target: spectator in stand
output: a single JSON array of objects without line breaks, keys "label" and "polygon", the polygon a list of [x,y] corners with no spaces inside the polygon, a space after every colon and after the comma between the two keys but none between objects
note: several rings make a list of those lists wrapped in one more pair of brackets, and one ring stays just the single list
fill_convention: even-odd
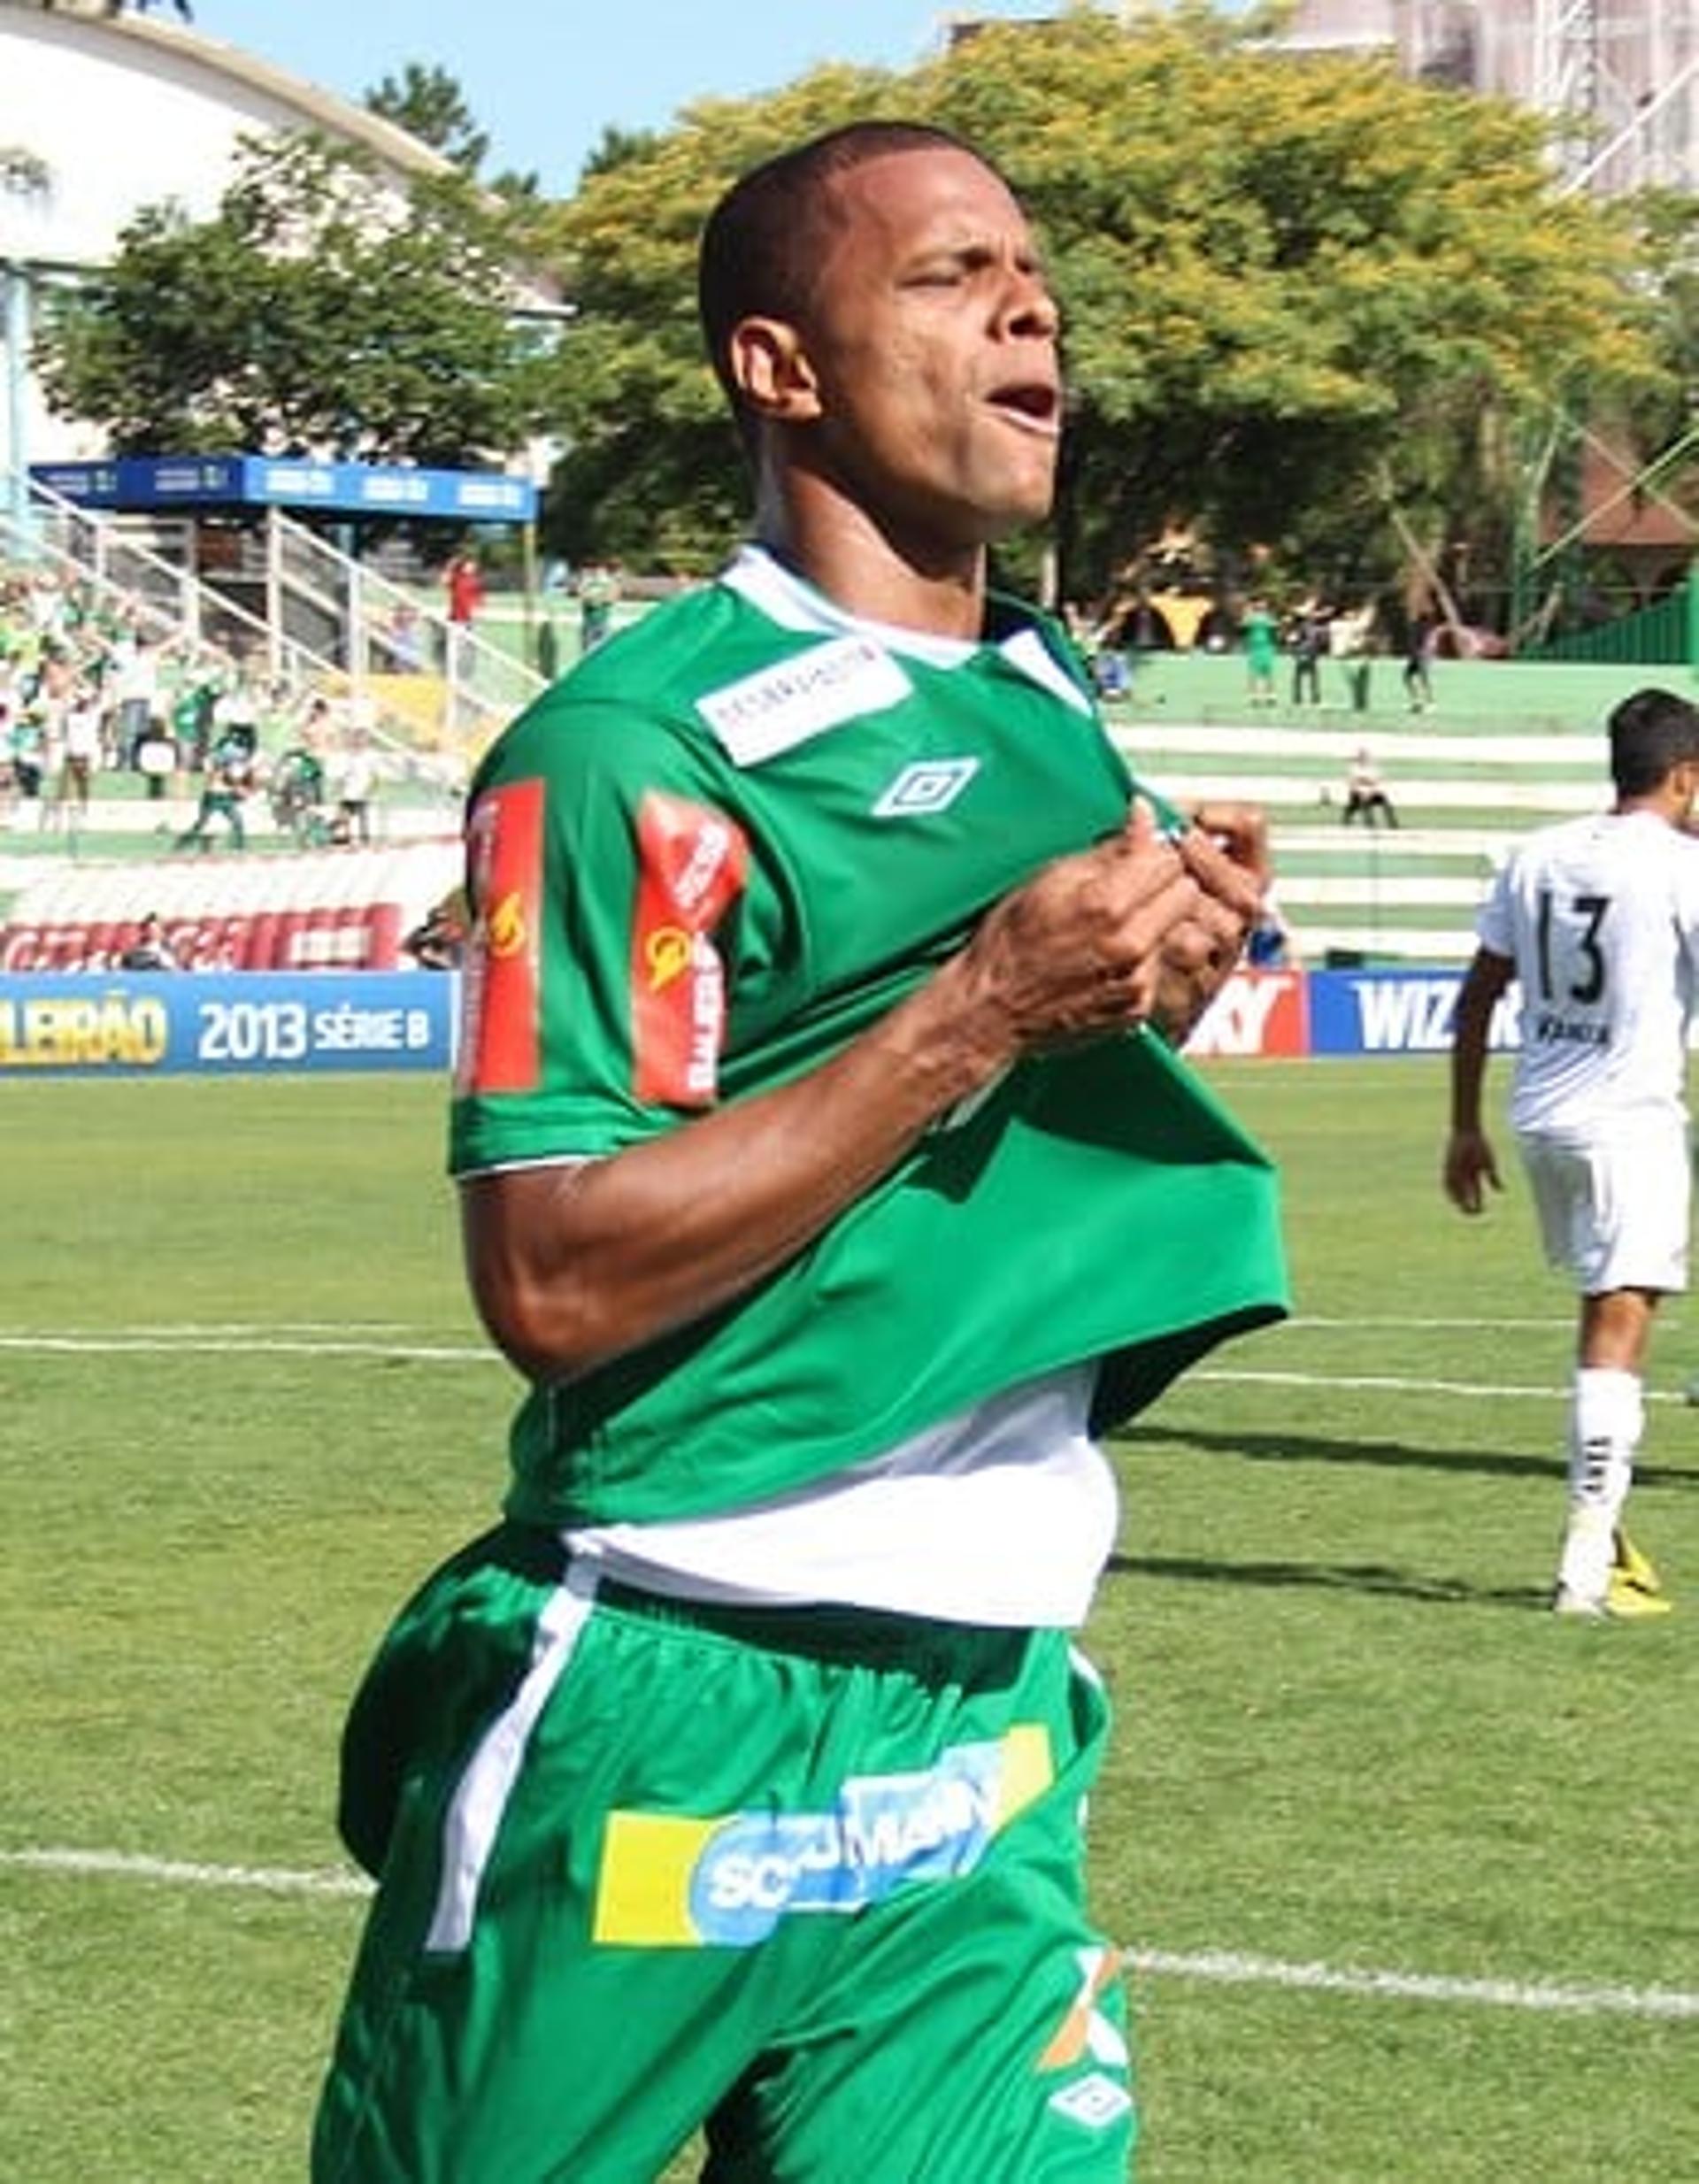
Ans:
[{"label": "spectator in stand", "polygon": [[579,580],[581,652],[589,653],[611,634],[613,610],[623,590],[618,572],[611,566],[596,564],[583,568]]},{"label": "spectator in stand", "polygon": [[246,736],[250,752],[258,750],[264,694],[249,668],[239,667],[233,678],[215,697],[211,709],[210,727],[213,744],[227,742],[234,736]]},{"label": "spectator in stand", "polygon": [[118,642],[112,684],[118,715],[118,742],[121,765],[127,769],[139,769],[139,748],[147,736],[159,701],[159,659],[157,647],[148,639],[134,633]]},{"label": "spectator in stand", "polygon": [[418,609],[409,601],[398,599],[391,610],[383,642],[391,668],[396,673],[414,673],[422,666],[422,649]]},{"label": "spectator in stand", "polygon": [[68,698],[63,720],[58,798],[73,825],[87,816],[93,777],[102,756],[101,717],[96,693],[88,684],[79,684]]},{"label": "spectator in stand", "polygon": [[1342,665],[1353,712],[1365,713],[1370,710],[1373,664],[1375,610],[1372,601],[1354,611],[1336,612],[1328,626],[1328,652]]},{"label": "spectator in stand", "polygon": [[401,944],[404,952],[413,958],[421,968],[450,971],[458,967],[463,960],[466,938],[466,911],[464,893],[457,888],[433,906],[419,925],[408,933]]},{"label": "spectator in stand", "polygon": [[481,571],[476,556],[469,548],[456,555],[448,565],[444,577],[448,621],[457,630],[469,630],[485,604],[486,593]]},{"label": "spectator in stand", "polygon": [[1319,604],[1312,602],[1299,609],[1290,631],[1289,647],[1294,661],[1291,696],[1295,706],[1306,699],[1318,705],[1321,702],[1319,661],[1328,649],[1327,616]]},{"label": "spectator in stand", "polygon": [[367,733],[358,728],[352,731],[336,767],[337,811],[334,825],[338,840],[368,845],[372,839],[372,805],[377,781],[377,762]]},{"label": "spectator in stand", "polygon": [[203,853],[211,848],[211,832],[215,820],[227,830],[231,847],[241,851],[247,842],[241,806],[256,782],[257,733],[248,725],[237,721],[223,730],[209,757],[197,815],[193,826],[178,838],[174,846],[180,851],[192,849]]},{"label": "spectator in stand", "polygon": [[448,565],[444,579],[447,597],[446,671],[451,677],[461,677],[470,669],[473,625],[486,599],[485,587],[476,556],[468,549],[457,555]]},{"label": "spectator in stand", "polygon": [[132,941],[119,957],[119,966],[127,971],[173,972],[181,969],[181,965],[165,934],[162,922],[157,912],[150,911],[144,916]]},{"label": "spectator in stand", "polygon": [[162,719],[154,716],[135,750],[134,766],[146,781],[146,793],[149,802],[164,801],[180,763],[180,746]]},{"label": "spectator in stand", "polygon": [[1278,643],[1277,622],[1265,602],[1255,597],[1248,604],[1241,632],[1246,663],[1249,701],[1253,709],[1273,706],[1276,703],[1275,675]]},{"label": "spectator in stand", "polygon": [[12,737],[17,711],[7,684],[0,681],[0,820],[10,830],[16,817],[17,783],[12,757]]},{"label": "spectator in stand", "polygon": [[39,703],[33,699],[15,707],[12,713],[7,751],[15,800],[9,823],[14,831],[34,833],[41,830],[43,815],[42,790],[46,764],[46,736],[42,713]]},{"label": "spectator in stand", "polygon": [[1366,744],[1357,746],[1347,779],[1345,799],[1342,811],[1342,824],[1353,824],[1360,818],[1371,829],[1381,825],[1395,829],[1399,824],[1396,811],[1387,791],[1372,750]]},{"label": "spectator in stand", "polygon": [[1432,702],[1432,687],[1429,665],[1437,627],[1432,615],[1423,610],[1411,616],[1407,638],[1403,679],[1411,711],[1424,711]]}]

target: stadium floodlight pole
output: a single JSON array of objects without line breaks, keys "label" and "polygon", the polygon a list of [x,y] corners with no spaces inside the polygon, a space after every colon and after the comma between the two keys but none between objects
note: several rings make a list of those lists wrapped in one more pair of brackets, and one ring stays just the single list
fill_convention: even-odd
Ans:
[{"label": "stadium floodlight pole", "polygon": [[1690,678],[1699,681],[1699,565],[1690,558],[1686,581],[1686,634],[1687,663]]},{"label": "stadium floodlight pole", "polygon": [[[1687,88],[1699,73],[1699,56],[1683,65],[1659,90],[1637,107],[1633,116],[1581,165],[1564,176],[1559,193],[1564,196],[1588,188],[1615,158],[1639,141],[1644,141],[1651,124],[1661,111]],[[1690,172],[1680,179],[1679,186],[1691,190],[1699,181],[1699,177]],[[1691,146],[1687,147],[1691,165]]]},{"label": "stadium floodlight pole", "polygon": [[[30,520],[27,488],[27,393],[28,381],[33,281],[42,268],[32,264],[23,249],[0,237],[0,341],[5,353],[5,459],[3,467],[7,484],[8,512],[15,537],[27,541]],[[22,145],[0,145],[0,207],[8,211],[7,227],[25,212],[41,209],[51,196],[53,179],[50,168],[38,155]]]},{"label": "stadium floodlight pole", "polygon": [[27,537],[29,521],[25,415],[25,393],[29,343],[29,295],[27,270],[13,259],[0,258],[0,292],[4,298],[4,323],[0,329],[0,346],[4,346],[5,363],[5,433],[4,473],[6,481],[8,519],[12,535],[19,541]]},{"label": "stadium floodlight pole", "polygon": [[[1534,556],[1529,567],[1536,569],[1553,558],[1622,503],[1652,489],[1652,481],[1672,463],[1699,442],[1699,424],[1688,427],[1685,432],[1603,502],[1587,511],[1585,514]],[[1680,518],[1695,534],[1699,534],[1699,522],[1666,496],[1658,493],[1656,496],[1666,510]]]}]

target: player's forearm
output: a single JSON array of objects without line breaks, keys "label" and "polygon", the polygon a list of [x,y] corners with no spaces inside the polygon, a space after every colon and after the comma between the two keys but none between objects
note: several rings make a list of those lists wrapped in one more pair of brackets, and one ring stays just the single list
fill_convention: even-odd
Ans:
[{"label": "player's forearm", "polygon": [[1450,1068],[1450,1124],[1454,1132],[1475,1132],[1480,1128],[1482,1096],[1488,1057],[1490,1020],[1500,990],[1472,968],[1465,976],[1456,1006]]},{"label": "player's forearm", "polygon": [[1236,929],[1241,897],[1256,894],[1207,843],[1182,850],[1158,835],[1149,807],[1138,805],[1122,832],[1047,867],[988,911],[967,945],[881,1020],[819,1069],[785,1087],[726,1106],[599,1163],[476,1179],[463,1199],[469,1274],[484,1320],[510,1358],[537,1379],[579,1375],[734,1300],[794,1256],[886,1174],[935,1121],[1026,1054],[1120,1032],[1153,1016],[1172,949],[1219,947],[1218,921]]},{"label": "player's forearm", "polygon": [[742,1296],[801,1250],[886,1175],[943,1114],[990,1083],[1016,1057],[1017,1039],[991,996],[972,992],[958,959],[826,1065],[788,1085],[720,1108],[604,1160],[473,1178],[462,1196],[468,1278],[491,1335],[521,1370],[537,1380],[578,1377]]},{"label": "player's forearm", "polygon": [[1472,1061],[1454,1049],[1451,1078],[1450,1127],[1454,1134],[1479,1133],[1481,1127],[1481,1111],[1484,1070],[1479,1058]]}]

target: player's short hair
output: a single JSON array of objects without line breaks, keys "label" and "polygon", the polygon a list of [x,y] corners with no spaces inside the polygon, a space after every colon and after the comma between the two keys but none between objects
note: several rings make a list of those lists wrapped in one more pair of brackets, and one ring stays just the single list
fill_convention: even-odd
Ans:
[{"label": "player's short hair", "polygon": [[965,153],[996,173],[994,164],[951,132],[928,124],[890,119],[866,119],[835,128],[761,163],[737,180],[717,203],[703,228],[698,252],[698,312],[708,358],[742,425],[741,398],[730,368],[730,336],[740,321],[761,315],[795,324],[804,317],[814,296],[817,276],[839,218],[832,186],[837,178],[883,156],[911,151],[948,150]]},{"label": "player's short hair", "polygon": [[1645,796],[1657,790],[1679,764],[1699,762],[1699,708],[1678,695],[1659,688],[1647,688],[1634,694],[1616,706],[1608,718],[1611,777],[1618,796]]}]

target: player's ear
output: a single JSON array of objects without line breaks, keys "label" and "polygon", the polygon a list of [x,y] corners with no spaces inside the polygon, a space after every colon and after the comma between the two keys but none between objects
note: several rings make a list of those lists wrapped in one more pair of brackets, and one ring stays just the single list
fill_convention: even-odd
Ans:
[{"label": "player's ear", "polygon": [[727,353],[731,374],[746,409],[760,418],[788,423],[806,422],[819,415],[821,404],[818,378],[797,329],[784,319],[751,316],[738,322],[730,334]]}]

